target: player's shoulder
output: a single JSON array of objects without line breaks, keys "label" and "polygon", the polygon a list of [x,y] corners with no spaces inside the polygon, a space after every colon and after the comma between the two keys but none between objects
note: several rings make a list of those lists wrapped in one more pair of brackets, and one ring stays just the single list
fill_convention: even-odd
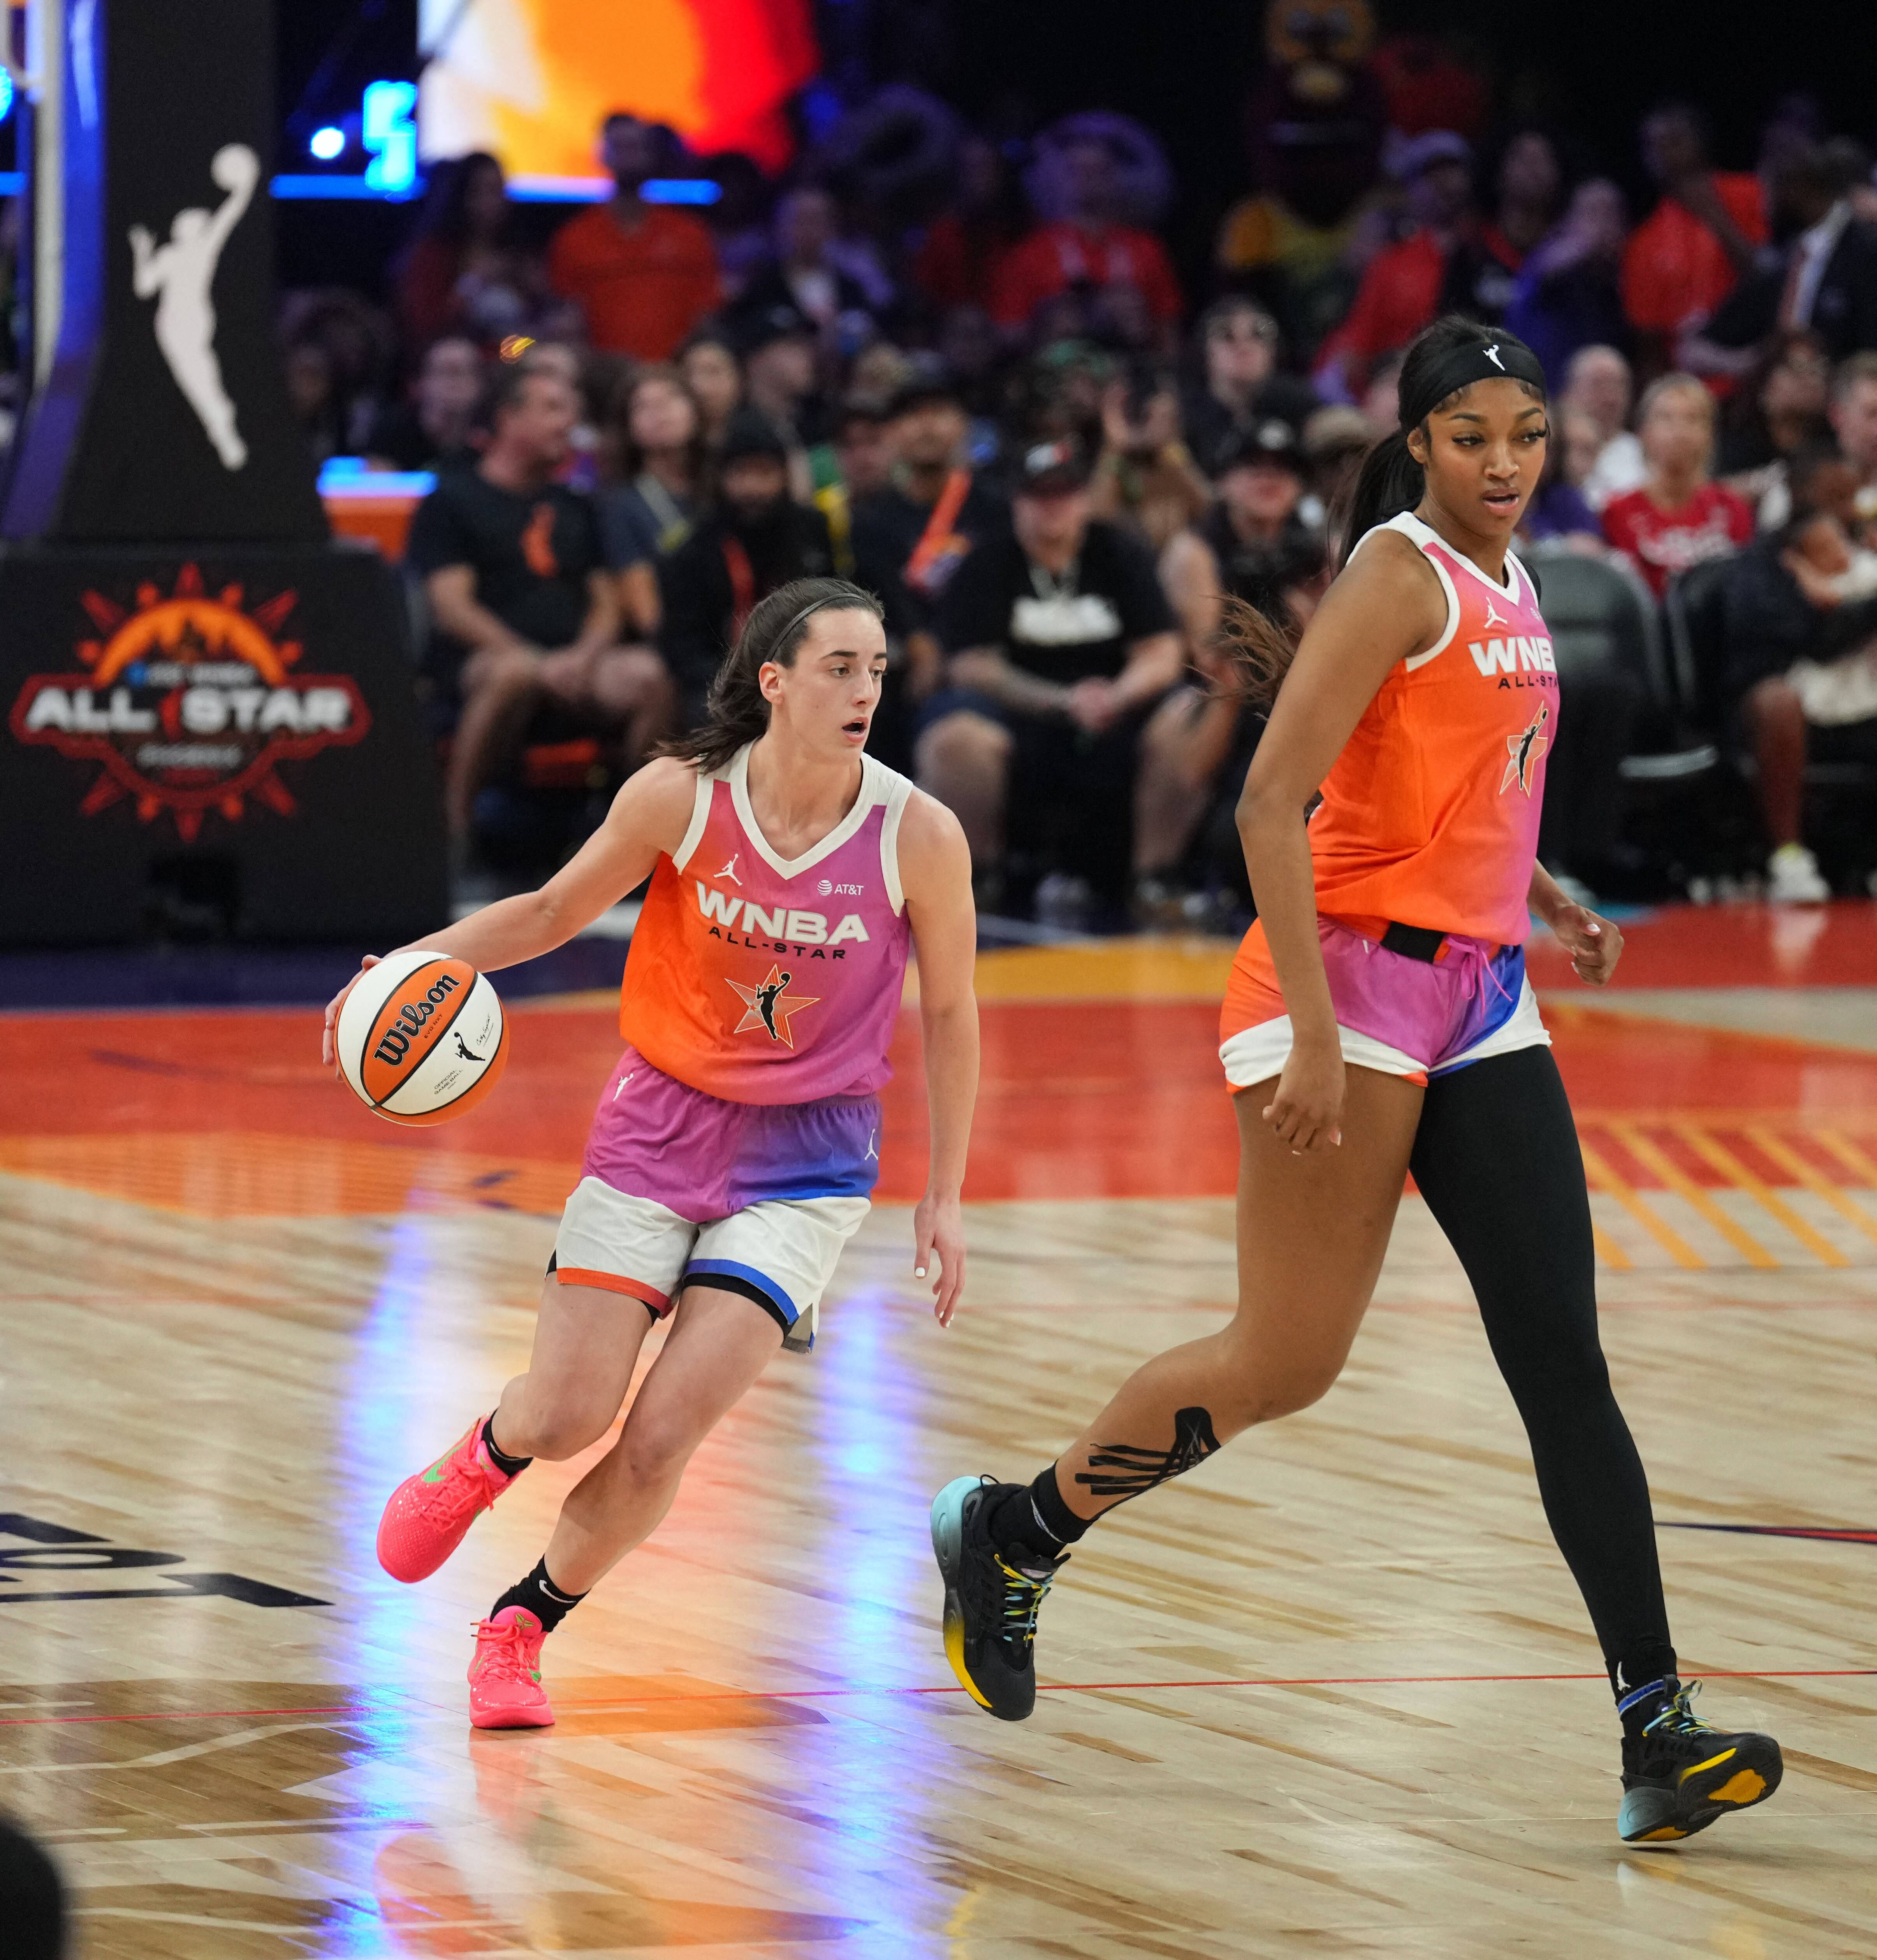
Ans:
[{"label": "player's shoulder", "polygon": [[635,772],[616,794],[608,821],[612,824],[656,836],[662,849],[674,849],[688,828],[696,804],[699,782],[705,773],[695,761],[682,756],[664,756],[654,758]]},{"label": "player's shoulder", "polygon": [[966,880],[969,877],[969,852],[962,826],[955,813],[942,802],[902,777],[896,779],[907,786],[897,836],[902,873],[912,877],[921,871],[942,877],[962,864]]}]

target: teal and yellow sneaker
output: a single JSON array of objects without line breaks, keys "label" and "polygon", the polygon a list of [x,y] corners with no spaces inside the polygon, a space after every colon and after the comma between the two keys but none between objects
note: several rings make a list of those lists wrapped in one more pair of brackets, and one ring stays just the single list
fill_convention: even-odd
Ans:
[{"label": "teal and yellow sneaker", "polygon": [[991,1541],[985,1522],[994,1503],[1018,1486],[1001,1484],[991,1478],[965,1476],[950,1482],[935,1497],[931,1508],[931,1541],[945,1588],[942,1626],[946,1653],[960,1682],[978,1704],[1001,1720],[1020,1721],[1032,1713],[1036,1697],[1033,1648],[1037,1612],[1057,1573],[1068,1560],[1007,1561]]},{"label": "teal and yellow sneaker", "polygon": [[1637,1734],[1625,1736],[1623,1745],[1623,1798],[1619,1812],[1619,1836],[1627,1844],[1654,1844],[1679,1841],[1702,1830],[1723,1815],[1761,1803],[1774,1794],[1783,1777],[1783,1758],[1778,1742],[1769,1736],[1751,1732],[1720,1732],[1693,1714],[1690,1704],[1700,1685],[1668,1678],[1637,1693],[1659,1691],[1665,1698],[1663,1708]]}]

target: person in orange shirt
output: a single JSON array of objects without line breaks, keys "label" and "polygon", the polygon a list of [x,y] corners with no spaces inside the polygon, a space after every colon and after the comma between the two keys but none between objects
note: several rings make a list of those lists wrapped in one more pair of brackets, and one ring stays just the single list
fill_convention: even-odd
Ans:
[{"label": "person in orange shirt", "polygon": [[[1573,1120],[1522,966],[1529,905],[1551,925],[1584,982],[1605,984],[1621,951],[1617,928],[1570,900],[1536,861],[1545,757],[1557,726],[1560,676],[1532,578],[1507,548],[1543,472],[1549,434],[1544,371],[1528,347],[1499,330],[1449,315],[1414,339],[1401,371],[1399,426],[1366,458],[1352,500],[1350,551],[1298,644],[1247,606],[1233,616],[1256,691],[1274,702],[1237,809],[1238,826],[1259,915],[1237,957],[1221,1017],[1221,1056],[1240,1132],[1238,1309],[1228,1325],[1149,1360],[1032,1484],[961,1476],[940,1491],[931,1510],[948,1658],[976,1702],[1004,1720],[1033,1710],[1036,1611],[1071,1548],[1114,1506],[1195,1468],[1235,1434],[1315,1402],[1339,1376],[1376,1284],[1408,1172],[1462,1264],[1530,1439],[1542,1503],[1602,1645],[1624,1731],[1619,1834],[1626,1842],[1677,1840],[1772,1793],[1783,1765],[1770,1736],[1716,1732],[1691,1714],[1669,1635],[1646,1475],[1611,1386],[1597,1330],[1592,1217]],[[1548,1790],[1566,1771],[1533,1722],[1519,1725]]]},{"label": "person in orange shirt", "polygon": [[721,282],[711,234],[698,220],[668,206],[646,203],[642,186],[667,164],[670,142],[665,132],[626,113],[614,113],[601,126],[600,158],[616,186],[613,198],[573,218],[557,232],[549,248],[548,275],[555,291],[581,306],[590,341],[597,349],[647,361],[667,361],[722,297]]},{"label": "person in orange shirt", "polygon": [[1706,124],[1698,109],[1671,102],[1652,110],[1641,125],[1640,143],[1646,168],[1662,192],[1655,210],[1631,234],[1623,257],[1621,287],[1624,313],[1640,339],[1644,372],[1654,374],[1672,365],[1675,339],[1686,327],[1703,323],[1753,265],[1756,252],[1768,236],[1760,181],[1751,173],[1716,172],[1710,163]]}]

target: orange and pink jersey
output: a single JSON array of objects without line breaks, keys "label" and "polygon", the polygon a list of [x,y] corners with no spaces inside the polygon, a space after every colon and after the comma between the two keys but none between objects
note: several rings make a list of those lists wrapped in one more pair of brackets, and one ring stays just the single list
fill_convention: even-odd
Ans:
[{"label": "orange and pink jersey", "polygon": [[1319,912],[1358,926],[1398,922],[1503,945],[1522,944],[1528,934],[1527,892],[1537,854],[1545,756],[1557,734],[1559,692],[1552,647],[1531,578],[1510,553],[1501,587],[1410,513],[1382,526],[1411,539],[1433,566],[1448,600],[1446,628],[1433,646],[1396,664],[1370,702],[1330,772],[1308,830]]},{"label": "orange and pink jersey", "polygon": [[886,1053],[899,1010],[910,936],[898,868],[898,829],[912,784],[864,755],[860,792],[845,818],[816,845],[793,861],[779,858],[763,835],[749,803],[747,746],[718,773],[700,778],[692,823],[676,853],[660,856],[635,931],[622,984],[620,1026],[627,1042],[660,1073],[715,1099],[747,1105],[803,1104],[830,1097],[870,1097],[890,1077]]},{"label": "orange and pink jersey", "polygon": [[[1528,891],[1536,858],[1546,754],[1555,737],[1560,696],[1552,647],[1529,573],[1508,553],[1505,584],[1497,584],[1410,513],[1381,526],[1406,536],[1429,560],[1447,599],[1447,620],[1434,645],[1395,664],[1378,689],[1331,770],[1308,830],[1325,961],[1346,1059],[1420,1079],[1515,1046],[1548,1042],[1523,970]],[[1288,1020],[1261,926],[1255,922],[1236,959],[1220,1019],[1222,1057],[1235,1088],[1276,1074],[1289,1045]],[[1437,957],[1424,966],[1380,946],[1391,923],[1446,935]]]}]

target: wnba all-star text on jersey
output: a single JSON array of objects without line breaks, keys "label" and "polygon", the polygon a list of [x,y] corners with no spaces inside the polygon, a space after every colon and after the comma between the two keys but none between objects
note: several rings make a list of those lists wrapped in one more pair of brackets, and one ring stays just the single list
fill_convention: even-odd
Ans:
[{"label": "wnba all-star text on jersey", "polygon": [[1549,638],[1519,636],[1468,642],[1468,651],[1482,676],[1500,673],[1499,687],[1557,686],[1553,644]]},{"label": "wnba all-star text on jersey", "polygon": [[[796,908],[766,910],[749,900],[721,893],[699,882],[695,886],[700,915],[707,922],[709,935],[756,950],[794,953],[806,958],[844,958],[845,943],[868,941],[866,924],[857,914],[847,913],[830,930],[826,914]],[[735,938],[740,915],[743,938]],[[765,935],[762,940],[748,936],[753,932]]]}]

